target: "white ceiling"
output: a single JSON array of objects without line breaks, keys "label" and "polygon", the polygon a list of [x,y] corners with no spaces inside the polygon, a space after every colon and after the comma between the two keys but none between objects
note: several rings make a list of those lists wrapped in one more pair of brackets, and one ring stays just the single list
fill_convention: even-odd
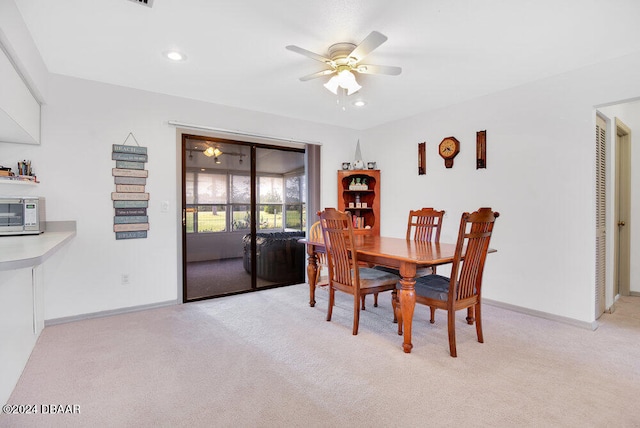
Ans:
[{"label": "white ceiling", "polygon": [[[361,129],[488,94],[640,50],[640,0],[322,0],[154,0],[152,9],[127,0],[15,0],[50,72],[220,104],[357,129]],[[325,56],[330,45],[339,42],[360,43],[373,29],[385,34],[389,40],[368,56],[365,63],[399,66],[404,70],[400,76],[357,76],[363,88],[349,99],[364,99],[368,105],[341,111],[334,96],[322,86],[328,77],[302,82],[298,78],[323,69],[323,64],[285,49],[290,43]],[[178,48],[189,57],[185,63],[171,63],[161,55],[169,48]]]}]

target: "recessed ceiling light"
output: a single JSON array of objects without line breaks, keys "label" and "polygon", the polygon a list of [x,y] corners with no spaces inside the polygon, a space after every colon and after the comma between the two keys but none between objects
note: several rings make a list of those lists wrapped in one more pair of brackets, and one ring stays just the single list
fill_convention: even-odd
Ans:
[{"label": "recessed ceiling light", "polygon": [[185,61],[187,57],[186,56],[185,54],[176,50],[171,50],[163,52],[164,56],[173,61],[179,62],[181,61]]},{"label": "recessed ceiling light", "polygon": [[361,100],[358,100],[353,102],[353,105],[357,107],[362,107],[366,105],[367,103],[365,101]]}]

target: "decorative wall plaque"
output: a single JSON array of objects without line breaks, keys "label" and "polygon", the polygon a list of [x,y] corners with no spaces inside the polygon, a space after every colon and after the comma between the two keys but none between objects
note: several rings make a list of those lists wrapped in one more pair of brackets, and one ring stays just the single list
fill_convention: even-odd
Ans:
[{"label": "decorative wall plaque", "polygon": [[486,130],[477,132],[476,151],[476,155],[477,161],[476,168],[479,169],[486,168]]},{"label": "decorative wall plaque", "polygon": [[426,142],[423,142],[418,144],[418,175],[425,175],[426,173]]},{"label": "decorative wall plaque", "polygon": [[[145,192],[146,181],[149,174],[144,165],[148,161],[147,148],[140,146],[131,131],[122,145],[112,145],[112,160],[116,160],[116,167],[111,170],[114,177],[115,191],[111,193],[114,210],[114,229],[116,240],[146,238],[149,225],[147,211],[148,207],[149,193]],[[126,143],[129,137],[133,137],[137,146],[127,146]]]}]

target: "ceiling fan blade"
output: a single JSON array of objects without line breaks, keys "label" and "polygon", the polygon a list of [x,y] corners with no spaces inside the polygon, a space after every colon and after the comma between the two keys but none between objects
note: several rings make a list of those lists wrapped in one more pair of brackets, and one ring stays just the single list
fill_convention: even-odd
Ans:
[{"label": "ceiling fan blade", "polygon": [[375,49],[387,40],[387,37],[380,33],[376,31],[372,31],[349,55],[350,58],[354,58],[356,63],[360,61],[369,54]]},{"label": "ceiling fan blade", "polygon": [[327,75],[332,74],[336,72],[336,70],[330,69],[326,69],[328,70],[324,70],[304,76],[299,79],[302,81],[306,81],[310,80]]},{"label": "ceiling fan blade", "polygon": [[315,60],[325,63],[330,63],[331,61],[330,59],[322,56],[313,52],[307,50],[294,45],[287,45],[286,49],[308,57]]},{"label": "ceiling fan blade", "polygon": [[354,70],[362,74],[375,74],[394,75],[399,75],[402,71],[401,67],[390,66],[378,65],[362,64],[354,68]]}]

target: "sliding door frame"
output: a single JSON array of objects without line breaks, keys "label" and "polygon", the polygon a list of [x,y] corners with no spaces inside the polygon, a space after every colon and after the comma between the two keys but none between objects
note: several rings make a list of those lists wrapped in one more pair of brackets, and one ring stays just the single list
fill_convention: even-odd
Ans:
[{"label": "sliding door frame", "polygon": [[[181,132],[181,170],[180,174],[181,214],[182,278],[182,302],[186,303],[235,294],[239,294],[289,285],[288,283],[270,285],[257,287],[257,272],[256,245],[257,223],[256,208],[258,204],[257,193],[257,164],[256,153],[258,149],[269,149],[273,150],[297,152],[306,157],[306,149],[300,148],[222,138]],[[249,232],[252,236],[250,248],[251,252],[251,285],[250,289],[211,296],[188,299],[187,266],[187,246],[186,209],[187,203],[186,199],[187,147],[187,140],[198,140],[216,143],[250,147],[250,177],[251,193],[250,202],[251,206],[250,225]],[[307,167],[305,162],[305,176],[309,182]],[[307,186],[307,201],[311,192]]]}]

